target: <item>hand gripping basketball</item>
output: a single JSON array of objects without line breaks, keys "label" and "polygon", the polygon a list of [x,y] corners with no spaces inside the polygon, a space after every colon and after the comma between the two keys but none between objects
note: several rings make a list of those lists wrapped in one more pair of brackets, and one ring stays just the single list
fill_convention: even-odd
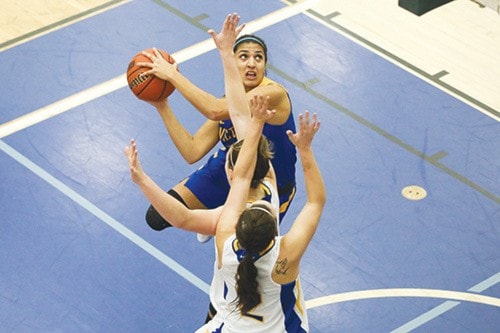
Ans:
[{"label": "hand gripping basketball", "polygon": [[[153,53],[155,51],[151,48],[138,53],[133,57],[129,63],[127,71],[127,79],[129,87],[136,97],[145,101],[158,101],[166,98],[172,94],[175,88],[170,82],[159,78],[154,75],[141,75],[145,72],[149,71],[150,68],[143,66],[139,66],[138,63],[144,62],[151,63],[151,60],[142,52]],[[174,65],[175,61],[168,52],[162,50],[158,50],[161,56],[170,63]]]}]

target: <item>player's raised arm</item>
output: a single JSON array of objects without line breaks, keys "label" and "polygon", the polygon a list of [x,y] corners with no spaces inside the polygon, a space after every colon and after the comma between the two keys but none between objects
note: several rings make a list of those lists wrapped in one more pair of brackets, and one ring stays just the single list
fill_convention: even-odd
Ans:
[{"label": "player's raised arm", "polygon": [[125,154],[128,159],[130,173],[132,181],[139,187],[145,196],[156,209],[162,217],[169,220],[173,226],[189,231],[197,232],[209,235],[214,235],[216,224],[219,218],[221,209],[213,210],[193,210],[189,209],[158,186],[143,170],[138,157],[138,153],[135,141],[131,140],[130,145],[125,148]]},{"label": "player's raised arm", "polygon": [[312,141],[316,133],[320,127],[320,123],[317,119],[317,115],[313,113],[312,118],[307,110],[304,115],[299,115],[299,128],[297,133],[287,132],[290,139],[296,147],[300,158],[304,175],[307,198],[306,202],[287,234],[283,236],[281,245],[280,258],[286,261],[286,267],[282,267],[282,271],[287,271],[287,274],[281,282],[290,282],[298,276],[300,259],[306,250],[317,228],[326,200],[326,190],[325,185],[311,146]]},{"label": "player's raised arm", "polygon": [[274,115],[275,112],[267,109],[269,98],[261,96],[255,96],[251,101],[251,107],[254,113],[254,117],[252,117],[240,152],[233,171],[233,177],[228,197],[224,205],[216,231],[216,239],[217,247],[221,250],[225,239],[234,233],[235,226],[242,211],[245,209],[249,190],[255,167],[257,156],[257,149],[259,141],[262,135],[262,130],[265,122]]},{"label": "player's raised arm", "polygon": [[237,137],[241,139],[245,137],[246,130],[248,126],[251,115],[248,101],[244,87],[236,62],[232,48],[237,37],[245,25],[238,26],[240,18],[235,12],[227,16],[223,24],[221,31],[218,33],[211,29],[208,32],[212,37],[219,51],[223,66],[226,98],[228,106],[229,115],[235,129]]}]

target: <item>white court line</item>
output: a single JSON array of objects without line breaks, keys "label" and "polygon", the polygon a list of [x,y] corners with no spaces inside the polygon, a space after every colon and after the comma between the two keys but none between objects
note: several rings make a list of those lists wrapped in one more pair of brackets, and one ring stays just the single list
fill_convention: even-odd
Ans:
[{"label": "white court line", "polygon": [[468,292],[462,292],[434,289],[406,288],[380,289],[356,291],[330,295],[306,301],[306,308],[309,309],[330,304],[359,300],[365,299],[384,298],[407,297],[434,298],[453,300],[455,301],[447,301],[390,332],[393,333],[407,333],[421,326],[453,308],[461,303],[460,301],[471,302],[500,307],[500,298],[493,297],[476,294],[485,290],[495,285],[500,282],[500,272],[496,274],[468,289]]},{"label": "white court line", "polygon": [[381,289],[357,291],[337,294],[322,297],[306,301],[306,307],[309,309],[324,305],[344,302],[357,300],[379,298],[408,297],[434,298],[447,299],[471,302],[500,307],[500,298],[491,297],[472,293],[433,289],[401,288],[396,288],[392,289]]},{"label": "white court line", "polygon": [[[114,78],[95,86],[70,96],[20,117],[0,125],[0,139],[19,131],[65,112],[110,93],[127,86],[125,73]],[[295,4],[275,11],[246,24],[244,31],[246,33],[253,33],[280,22],[303,12],[319,2],[328,0],[305,0]],[[203,41],[171,54],[178,64],[196,57],[215,49],[215,45],[210,37],[209,39]]]},{"label": "white court line", "polygon": [[[82,207],[107,224],[115,230],[160,261],[200,289],[208,294],[209,286],[203,281],[140,237],[94,205],[83,197],[1,140],[0,141],[0,149]],[[112,79],[68,97],[18,118],[0,125],[0,139],[6,136],[36,124],[100,97],[127,86],[125,73]],[[305,0],[294,5],[276,11],[246,24],[245,33],[251,33],[282,21],[306,10],[321,0]],[[179,63],[203,54],[215,48],[214,41],[210,38],[173,54],[172,55]]]},{"label": "white court line", "polygon": [[[461,302],[451,301],[447,301],[430,310],[408,322],[392,331],[390,333],[404,333],[409,332],[421,326],[431,320],[459,305]],[[500,282],[500,273],[498,273],[468,289],[469,292],[473,292],[480,293],[494,285]]]},{"label": "white court line", "polygon": [[107,224],[116,231],[123,236],[158,260],[198,288],[208,294],[209,292],[209,285],[149,243],[96,206],[53,176],[7,144],[0,139],[0,150],[1,150],[42,179],[96,217]]}]

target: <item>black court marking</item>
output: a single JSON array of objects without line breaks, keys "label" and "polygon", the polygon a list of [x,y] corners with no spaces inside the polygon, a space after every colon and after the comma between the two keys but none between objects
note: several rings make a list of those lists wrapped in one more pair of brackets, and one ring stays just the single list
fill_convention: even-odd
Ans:
[{"label": "black court marking", "polygon": [[450,73],[444,70],[441,71],[433,75],[432,77],[436,79],[437,80],[438,80],[448,74]]},{"label": "black court marking", "polygon": [[[500,112],[492,107],[476,99],[462,91],[438,79],[443,76],[438,74],[445,72],[443,71],[435,75],[430,74],[390,52],[350,30],[335,22],[332,19],[342,14],[335,12],[325,16],[309,8],[307,12],[318,19],[348,35],[354,39],[372,49],[377,51],[403,66],[423,77],[429,80],[444,90],[452,93],[462,98],[473,105],[496,117],[500,117]],[[298,2],[295,0],[288,0],[287,3],[294,4]]]},{"label": "black court marking", "polygon": [[197,27],[206,32],[209,28],[199,22],[201,19],[209,17],[207,14],[201,14],[194,18],[192,18],[185,14],[181,11],[161,0],[154,0],[154,4],[155,3],[163,7],[173,14],[179,17],[193,25]]},{"label": "black court marking", "polygon": [[[303,83],[290,76],[272,65],[268,64],[268,69],[272,71],[284,79],[295,85],[346,115],[373,131],[389,140],[413,154],[421,158],[456,179],[477,191],[486,197],[500,204],[500,197],[497,196],[464,176],[442,164],[437,162],[436,154],[429,156],[408,144],[374,124],[355,113],[324,95],[312,89],[309,84]],[[438,155],[440,159],[442,156]]]},{"label": "black court marking", "polygon": [[434,154],[429,156],[428,159],[430,161],[432,161],[436,162],[440,159],[445,157],[449,154],[445,151],[440,151]]}]

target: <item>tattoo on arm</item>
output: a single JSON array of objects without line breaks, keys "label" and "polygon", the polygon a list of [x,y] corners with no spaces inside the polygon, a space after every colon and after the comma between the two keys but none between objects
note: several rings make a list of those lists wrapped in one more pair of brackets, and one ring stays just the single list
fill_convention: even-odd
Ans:
[{"label": "tattoo on arm", "polygon": [[276,274],[285,275],[287,274],[289,268],[287,266],[288,261],[287,260],[285,257],[284,259],[278,260],[275,265],[275,270]]}]

